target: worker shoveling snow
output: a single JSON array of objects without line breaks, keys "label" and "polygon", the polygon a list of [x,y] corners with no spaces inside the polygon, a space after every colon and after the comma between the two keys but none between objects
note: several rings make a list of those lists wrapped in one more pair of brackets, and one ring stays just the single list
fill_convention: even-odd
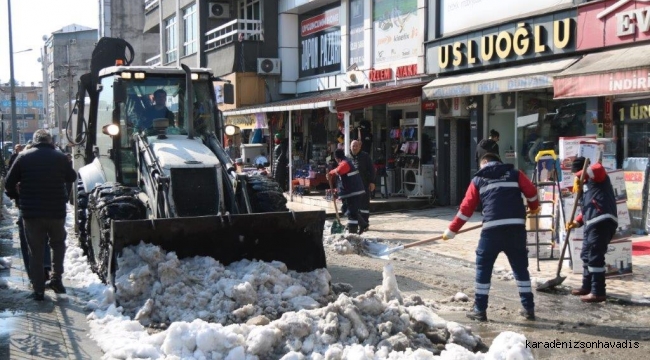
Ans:
[{"label": "worker shoveling snow", "polygon": [[[98,295],[88,304],[96,309],[89,317],[91,335],[106,353],[105,358],[201,359],[434,359],[434,353],[445,359],[532,358],[530,350],[525,348],[525,336],[507,331],[497,336],[487,354],[473,352],[485,347],[478,336],[460,324],[446,321],[438,316],[433,307],[416,296],[405,297],[400,293],[391,264],[384,268],[382,285],[356,297],[331,292],[328,284],[330,277],[326,269],[303,274],[289,271],[280,263],[242,261],[223,266],[212,259],[199,257],[178,260],[173,253],[165,253],[156,247],[142,244],[126,251],[120,261],[116,293],[107,287],[90,286]],[[82,271],[82,266],[70,264],[68,268]],[[113,299],[118,299],[120,307],[116,306]],[[159,321],[163,326],[154,326]]]}]

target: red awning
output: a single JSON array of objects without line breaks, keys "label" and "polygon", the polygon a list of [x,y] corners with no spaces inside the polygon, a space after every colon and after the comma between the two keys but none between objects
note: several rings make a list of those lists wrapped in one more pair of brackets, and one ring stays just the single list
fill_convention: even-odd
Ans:
[{"label": "red awning", "polygon": [[420,81],[415,83],[403,84],[392,86],[392,85],[380,87],[376,87],[368,89],[356,90],[352,92],[345,92],[341,93],[342,97],[336,100],[335,105],[337,111],[341,112],[355,110],[375,105],[386,104],[416,97],[421,98],[422,94],[422,87],[428,83],[428,81]]},{"label": "red awning", "polygon": [[647,55],[650,51],[650,45],[644,45],[590,54],[586,55],[572,66],[556,76],[553,82],[555,99],[589,97],[645,93],[650,92],[650,59]]}]

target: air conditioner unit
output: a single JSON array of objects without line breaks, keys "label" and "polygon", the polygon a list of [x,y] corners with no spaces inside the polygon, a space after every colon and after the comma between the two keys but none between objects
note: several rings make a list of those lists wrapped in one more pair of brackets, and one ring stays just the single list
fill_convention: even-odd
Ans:
[{"label": "air conditioner unit", "polygon": [[415,168],[402,168],[402,193],[407,197],[429,197],[433,195],[434,188],[433,183],[434,170],[433,165],[423,165],[422,170]]},{"label": "air conditioner unit", "polygon": [[76,39],[69,39],[69,44],[71,45],[75,45],[77,41]]},{"label": "air conditioner unit", "polygon": [[209,18],[216,19],[226,19],[230,17],[230,4],[226,3],[210,2],[209,5]]},{"label": "air conditioner unit", "polygon": [[281,73],[281,64],[280,59],[274,58],[257,58],[257,73],[263,75],[277,75]]}]

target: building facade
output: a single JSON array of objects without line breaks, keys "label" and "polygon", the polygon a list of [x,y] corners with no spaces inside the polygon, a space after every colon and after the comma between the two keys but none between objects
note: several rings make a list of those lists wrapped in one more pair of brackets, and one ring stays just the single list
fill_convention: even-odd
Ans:
[{"label": "building facade", "polygon": [[[33,133],[38,129],[43,127],[44,123],[43,103],[44,101],[43,92],[41,84],[33,84],[29,87],[22,84],[16,84],[14,90],[16,98],[16,116],[19,138],[17,142],[23,144],[32,139]],[[10,83],[0,84],[0,111],[2,114],[3,141],[10,141],[17,143],[11,139],[12,133]]]},{"label": "building facade", "polygon": [[78,25],[72,24],[54,32],[45,40],[43,62],[49,86],[47,103],[45,128],[50,128],[55,141],[64,147],[67,142],[65,135],[65,127],[75,100],[77,91],[77,84],[81,75],[90,72],[90,62],[93,50],[98,38],[98,30]]}]

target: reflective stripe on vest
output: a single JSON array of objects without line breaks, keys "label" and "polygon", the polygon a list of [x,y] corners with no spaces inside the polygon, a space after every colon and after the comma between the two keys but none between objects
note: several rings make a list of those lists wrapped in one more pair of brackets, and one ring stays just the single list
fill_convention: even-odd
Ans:
[{"label": "reflective stripe on vest", "polygon": [[507,225],[525,225],[525,219],[517,218],[511,218],[509,219],[503,219],[484,222],[482,226],[483,229],[491,228],[493,227]]},{"label": "reflective stripe on vest", "polygon": [[456,216],[462,220],[467,221],[471,218],[466,216],[459,211],[456,215]]},{"label": "reflective stripe on vest", "polygon": [[475,283],[475,294],[480,295],[489,295],[489,292],[491,284],[490,283],[484,284],[479,283]]},{"label": "reflective stripe on vest", "polygon": [[502,187],[509,188],[519,188],[519,186],[518,182],[497,182],[499,183],[494,183],[481,187],[480,191],[480,195],[489,190]]},{"label": "reflective stripe on vest", "polygon": [[344,175],[347,176],[351,176],[359,174],[359,171],[357,170],[350,172]]},{"label": "reflective stripe on vest", "polygon": [[361,190],[359,191],[343,195],[337,196],[342,199],[346,198],[363,194],[365,194],[365,190]]},{"label": "reflective stripe on vest", "polygon": [[604,215],[600,215],[592,219],[585,221],[585,226],[588,226],[599,222],[607,219],[611,219],[618,223],[618,220],[616,216],[609,214],[602,214]]}]

